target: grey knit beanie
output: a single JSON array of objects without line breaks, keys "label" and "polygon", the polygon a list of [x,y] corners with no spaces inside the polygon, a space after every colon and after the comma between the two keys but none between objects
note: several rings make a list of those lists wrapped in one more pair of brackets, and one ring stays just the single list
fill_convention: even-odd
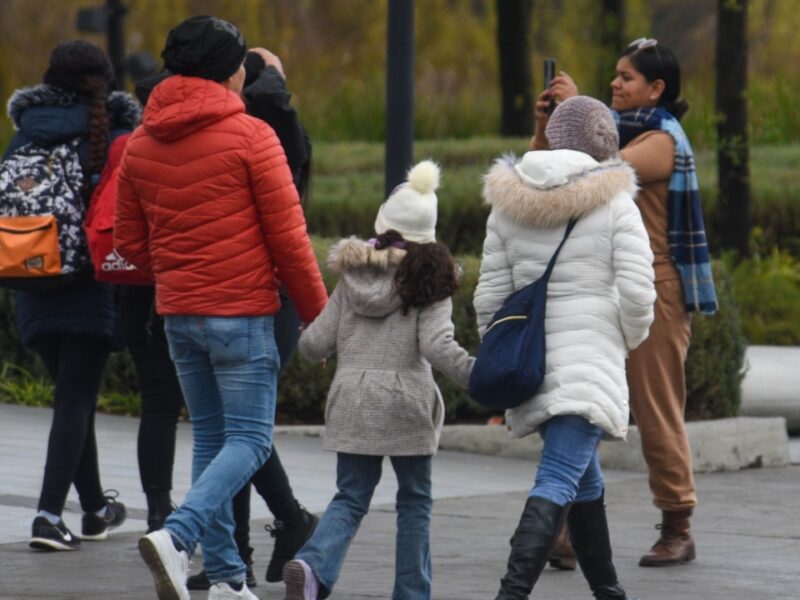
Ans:
[{"label": "grey knit beanie", "polygon": [[600,162],[617,156],[619,150],[619,139],[617,127],[611,111],[602,102],[587,96],[574,96],[560,103],[553,112],[545,131],[551,150],[566,149],[584,152]]}]

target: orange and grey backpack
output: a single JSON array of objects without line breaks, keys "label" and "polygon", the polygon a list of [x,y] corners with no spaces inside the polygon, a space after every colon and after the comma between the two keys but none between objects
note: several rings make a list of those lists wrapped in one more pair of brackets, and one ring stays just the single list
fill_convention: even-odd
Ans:
[{"label": "orange and grey backpack", "polygon": [[0,163],[0,286],[24,290],[57,288],[72,281],[77,277],[92,270],[83,225],[86,209],[83,193],[84,176],[78,153],[80,138],[48,148],[29,143],[20,147]]}]

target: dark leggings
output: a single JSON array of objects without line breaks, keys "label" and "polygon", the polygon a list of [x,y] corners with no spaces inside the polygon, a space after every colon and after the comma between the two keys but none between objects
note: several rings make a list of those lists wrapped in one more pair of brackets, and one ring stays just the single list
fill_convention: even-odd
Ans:
[{"label": "dark leggings", "polygon": [[[273,442],[272,451],[266,463],[253,475],[251,482],[275,518],[282,521],[290,521],[297,516],[299,507],[287,476]],[[300,327],[302,323],[291,301],[281,287],[281,308],[275,317],[275,336],[281,362],[281,369],[285,368],[295,351],[300,335]],[[233,499],[233,508],[235,524],[234,534],[240,553],[244,553],[249,545],[249,529],[251,486],[246,484]]]},{"label": "dark leggings", "polygon": [[162,320],[155,315],[153,307],[155,289],[151,286],[120,286],[120,309],[124,337],[135,366],[141,398],[141,415],[137,447],[141,483],[144,493],[169,492],[172,488],[172,479],[176,440],[176,427],[184,403],[181,390],[174,366],[170,358]]},{"label": "dark leggings", "polygon": [[38,508],[57,515],[62,513],[70,487],[74,483],[84,512],[96,512],[106,505],[100,480],[95,432],[95,413],[97,399],[106,363],[110,354],[110,344],[99,337],[70,334],[54,334],[43,337],[34,345],[55,385],[53,417],[49,438],[43,483]]}]

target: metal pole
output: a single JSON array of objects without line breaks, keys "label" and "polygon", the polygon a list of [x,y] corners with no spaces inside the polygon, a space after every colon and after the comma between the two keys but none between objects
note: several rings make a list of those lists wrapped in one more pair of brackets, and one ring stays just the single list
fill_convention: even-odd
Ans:
[{"label": "metal pole", "polygon": [[126,72],[124,40],[124,19],[128,9],[123,5],[122,0],[107,0],[106,4],[108,11],[108,20],[107,39],[108,53],[115,71],[114,89],[121,90],[125,88]]},{"label": "metal pole", "polygon": [[399,184],[404,181],[413,160],[414,68],[414,0],[389,0],[388,11],[386,111],[385,184],[385,198]]}]

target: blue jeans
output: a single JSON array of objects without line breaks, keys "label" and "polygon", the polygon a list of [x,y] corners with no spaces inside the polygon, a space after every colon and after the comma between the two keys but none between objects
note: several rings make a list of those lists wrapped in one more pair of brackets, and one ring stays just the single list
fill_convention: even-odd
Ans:
[{"label": "blue jeans", "polygon": [[[337,493],[326,509],[313,535],[296,555],[311,567],[321,586],[320,597],[324,598],[331,592],[338,578],[346,553],[362,519],[368,511],[375,487],[380,482],[383,457],[379,456],[338,453],[337,458]],[[389,457],[398,479],[399,488],[396,499],[397,523],[395,579],[392,600],[427,600],[431,598],[432,573],[430,547],[430,526],[432,505],[431,486],[432,456]]]},{"label": "blue jeans", "polygon": [[166,521],[165,527],[192,556],[198,542],[202,542],[205,568],[211,582],[236,582],[244,580],[245,567],[239,556],[233,536],[234,526],[230,500],[266,460],[270,452],[274,423],[276,384],[279,363],[271,316],[243,317],[166,316],[165,327],[170,349],[191,418],[193,430],[192,486],[183,503]]},{"label": "blue jeans", "polygon": [[555,416],[539,426],[539,432],[544,442],[541,459],[530,495],[542,497],[562,506],[575,502],[589,502],[597,499],[603,494],[604,484],[597,448],[603,432],[599,427],[591,424],[584,418],[576,415]]}]

